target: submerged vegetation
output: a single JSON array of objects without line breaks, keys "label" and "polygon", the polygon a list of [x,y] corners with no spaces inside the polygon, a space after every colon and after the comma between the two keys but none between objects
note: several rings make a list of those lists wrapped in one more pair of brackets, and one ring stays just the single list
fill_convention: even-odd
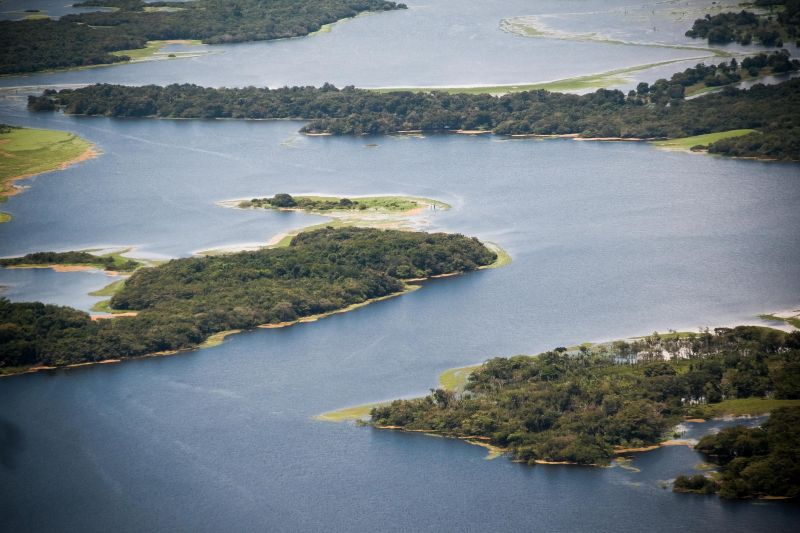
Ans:
[{"label": "submerged vegetation", "polygon": [[342,228],[305,232],[293,238],[290,246],[221,256],[177,259],[156,267],[137,270],[113,295],[109,308],[119,311],[137,311],[138,315],[92,322],[88,314],[70,308],[38,303],[13,303],[0,298],[0,371],[38,365],[58,366],[114,358],[124,358],[195,347],[214,334],[232,330],[248,329],[265,324],[280,324],[339,310],[406,291],[406,280],[471,271],[492,263],[497,256],[477,240],[460,235],[357,228]]},{"label": "submerged vegetation", "polygon": [[131,57],[113,52],[146,48],[148,41],[165,40],[200,40],[208,44],[216,44],[277,39],[308,35],[318,30],[324,25],[368,11],[381,11],[405,8],[403,4],[380,0],[240,0],[233,2],[222,0],[192,0],[184,2],[157,2],[147,3],[142,0],[92,0],[75,5],[86,7],[105,5],[115,10],[66,15],[57,20],[45,19],[14,21],[0,21],[0,74],[22,73],[48,69],[76,67],[127,61]]},{"label": "submerged vegetation", "polygon": [[308,133],[353,134],[384,134],[405,131],[484,131],[509,135],[575,135],[587,138],[668,139],[751,128],[760,132],[711,144],[708,150],[718,154],[800,161],[800,117],[795,111],[800,105],[800,80],[794,79],[768,86],[757,84],[748,90],[725,86],[720,92],[684,100],[685,88],[699,83],[727,85],[731,76],[744,69],[758,69],[773,63],[772,69],[794,70],[799,66],[781,53],[739,65],[734,62],[724,67],[697,67],[651,85],[642,83],[627,95],[620,91],[603,89],[584,95],[553,93],[541,90],[495,96],[487,95],[400,92],[380,93],[348,87],[340,89],[328,84],[320,87],[217,89],[186,85],[132,87],[100,84],[77,89],[47,92],[29,99],[30,110],[63,109],[66,113],[126,117],[276,119],[281,118],[301,118],[311,121],[301,130]]},{"label": "submerged vegetation", "polygon": [[743,10],[738,13],[732,12],[725,12],[713,15],[708,14],[703,18],[695,20],[691,29],[686,32],[686,37],[706,39],[711,44],[723,44],[733,42],[748,45],[754,42],[770,47],[782,47],[785,40],[800,42],[800,0],[754,0],[753,4],[757,7],[768,8],[778,8],[777,12],[772,12],[761,14]]},{"label": "submerged vegetation", "polygon": [[533,464],[538,461],[561,461],[582,464],[607,464],[614,455],[616,448],[635,448],[656,444],[663,440],[668,429],[685,416],[696,415],[696,409],[728,399],[771,396],[788,399],[800,399],[800,332],[790,333],[754,326],[721,328],[692,335],[652,336],[629,343],[621,341],[593,348],[585,345],[576,350],[558,348],[534,357],[524,356],[492,359],[472,372],[462,392],[440,388],[423,398],[395,401],[372,409],[371,422],[374,426],[423,431],[454,437],[475,439],[505,449],[517,460]]},{"label": "submerged vegetation", "polygon": [[762,427],[750,428],[739,426],[725,428],[718,433],[704,436],[695,448],[707,456],[709,461],[720,466],[720,472],[710,475],[678,476],[673,486],[676,492],[718,493],[720,497],[731,499],[759,497],[800,498],[800,407],[777,408]]}]

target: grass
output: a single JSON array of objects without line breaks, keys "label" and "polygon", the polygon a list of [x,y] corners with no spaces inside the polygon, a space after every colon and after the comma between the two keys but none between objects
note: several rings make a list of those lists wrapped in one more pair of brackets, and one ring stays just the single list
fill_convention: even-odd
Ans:
[{"label": "grass", "polygon": [[486,94],[499,95],[518,92],[537,90],[545,90],[553,92],[567,92],[591,89],[606,88],[626,83],[629,79],[629,74],[687,60],[685,59],[670,60],[622,68],[600,73],[561,79],[552,81],[527,84],[486,86],[446,87],[426,87],[387,88],[371,89],[377,92],[409,91],[416,92],[424,92],[439,91],[454,94]]},{"label": "grass", "polygon": [[198,346],[199,349],[215,347],[220,345],[224,342],[225,338],[231,335],[241,332],[242,331],[237,329],[219,332],[208,337],[205,341]]},{"label": "grass", "polygon": [[484,267],[480,267],[480,269],[490,269],[499,268],[507,265],[512,263],[512,259],[511,255],[498,245],[495,243],[488,242],[484,242],[484,245],[498,255],[495,262],[489,265]]},{"label": "grass", "polygon": [[0,196],[9,196],[15,191],[11,184],[14,180],[33,175],[58,169],[85,154],[91,148],[92,144],[72,133],[54,130],[23,128],[12,128],[9,132],[0,133],[0,181],[2,185]]},{"label": "grass", "polygon": [[800,313],[794,316],[786,317],[779,316],[772,314],[762,314],[758,315],[762,320],[787,323],[795,328],[800,329]]},{"label": "grass", "polygon": [[[438,209],[450,209],[450,205],[443,202],[426,198],[403,196],[372,196],[370,197],[357,197],[349,198],[350,200],[366,207],[366,210],[389,213],[394,213],[410,211],[422,207],[434,206]],[[345,197],[330,196],[298,195],[293,197],[297,200],[305,200],[317,202],[332,202],[337,203]],[[358,213],[359,209],[338,209],[336,208],[316,211],[313,208],[306,211],[312,212],[318,212],[323,214],[335,212],[352,213]],[[243,201],[241,207],[249,207],[249,201]],[[271,209],[272,207],[267,205],[263,208]]]},{"label": "grass", "polygon": [[125,283],[125,280],[118,280],[113,282],[98,290],[89,293],[90,296],[96,296],[100,297],[107,296],[112,296],[122,289]]},{"label": "grass", "polygon": [[342,409],[325,413],[313,417],[318,420],[332,422],[342,422],[354,420],[361,420],[370,416],[370,412],[373,408],[384,404],[385,402],[375,402]]},{"label": "grass", "polygon": [[723,139],[732,138],[741,136],[756,132],[756,130],[750,129],[738,129],[689,137],[673,139],[662,141],[654,141],[650,143],[661,148],[676,150],[689,150],[697,146],[707,147],[711,144]]},{"label": "grass", "polygon": [[[111,54],[118,56],[125,56],[129,57],[131,61],[140,61],[153,58],[158,55],[164,55],[161,51],[164,47],[170,44],[183,44],[195,46],[204,44],[199,40],[176,40],[172,41],[162,40],[147,41],[145,48],[116,51]],[[196,52],[173,52],[170,57],[184,57],[196,55]]]},{"label": "grass", "polygon": [[468,376],[474,371],[483,365],[481,364],[474,365],[450,369],[449,369],[439,375],[439,386],[445,390],[454,391],[462,391],[468,380]]},{"label": "grass", "polygon": [[0,212],[0,223],[10,222],[12,220],[12,216],[9,214],[4,212]]},{"label": "grass", "polygon": [[728,415],[734,416],[749,415],[761,415],[769,413],[780,407],[800,407],[800,400],[786,400],[753,398],[727,400],[714,404],[710,404],[699,406],[694,410],[694,414],[706,418],[718,417]]}]

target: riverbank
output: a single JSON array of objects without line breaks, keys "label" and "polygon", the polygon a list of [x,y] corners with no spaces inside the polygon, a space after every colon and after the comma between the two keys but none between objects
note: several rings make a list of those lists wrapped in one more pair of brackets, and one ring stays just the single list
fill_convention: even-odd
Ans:
[{"label": "riverbank", "polygon": [[[6,129],[0,128],[0,203],[23,190],[16,182],[47,172],[66,169],[70,166],[95,158],[100,155],[99,149],[92,143],[74,134],[62,131],[16,127]],[[0,222],[8,221],[12,218],[8,215],[0,218]]]}]

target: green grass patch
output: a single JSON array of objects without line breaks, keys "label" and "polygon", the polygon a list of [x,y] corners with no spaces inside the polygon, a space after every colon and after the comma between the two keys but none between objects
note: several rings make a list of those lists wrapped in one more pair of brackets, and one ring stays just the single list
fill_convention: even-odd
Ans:
[{"label": "green grass patch", "polygon": [[462,391],[467,382],[468,377],[472,372],[481,366],[481,364],[474,365],[450,369],[449,369],[439,375],[439,386],[445,390],[456,391]]},{"label": "green grass patch", "polygon": [[226,337],[241,332],[238,328],[233,330],[229,330],[217,333],[210,336],[202,343],[199,346],[200,349],[213,347],[221,345],[224,341]]},{"label": "green grass patch", "polygon": [[757,316],[763,320],[786,323],[800,330],[800,314],[794,316],[788,317],[783,317],[772,314],[762,314]]},{"label": "green grass patch", "polygon": [[787,400],[755,398],[744,398],[727,400],[714,404],[710,404],[699,406],[693,410],[695,414],[705,418],[710,418],[728,415],[734,416],[747,415],[762,415],[771,412],[780,407],[800,407],[800,400]]},{"label": "green grass patch", "polygon": [[748,129],[739,129],[682,138],[673,139],[662,141],[652,141],[652,145],[662,148],[677,150],[689,150],[697,146],[707,147],[716,142],[723,139],[732,138],[754,133],[758,130]]},{"label": "green grass patch", "polygon": [[108,296],[112,296],[122,289],[125,283],[125,280],[118,280],[113,282],[98,290],[89,293],[90,296],[95,296],[99,297]]},{"label": "green grass patch", "polygon": [[323,421],[334,422],[341,422],[355,420],[361,420],[370,417],[370,412],[373,408],[384,404],[386,402],[377,402],[375,403],[370,403],[329,412],[321,414],[316,416],[315,419]]},{"label": "green grass patch", "polygon": [[484,245],[498,255],[495,262],[485,267],[479,267],[482,269],[490,269],[499,268],[507,265],[512,263],[512,259],[511,255],[498,245],[495,243],[488,242],[484,242]]},{"label": "green grass patch", "polygon": [[0,180],[2,184],[2,191],[4,195],[10,194],[13,190],[10,182],[15,179],[57,169],[83,155],[91,148],[92,144],[74,134],[62,131],[26,128],[12,128],[8,131],[0,134]]},{"label": "green grass patch", "polygon": [[[161,49],[170,44],[182,44],[195,46],[204,44],[199,40],[179,40],[173,41],[157,40],[147,42],[144,48],[116,51],[111,54],[118,56],[125,56],[129,57],[131,61],[140,61],[146,59],[150,59],[161,53]],[[173,57],[178,57],[197,54],[194,52],[175,52]]]},{"label": "green grass patch", "polygon": [[12,216],[8,213],[2,212],[0,212],[0,223],[4,223],[9,222],[12,220]]}]

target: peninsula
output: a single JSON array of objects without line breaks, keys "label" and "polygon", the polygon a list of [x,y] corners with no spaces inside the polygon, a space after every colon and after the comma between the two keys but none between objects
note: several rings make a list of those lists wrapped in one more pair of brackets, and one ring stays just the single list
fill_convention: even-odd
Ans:
[{"label": "peninsula", "polygon": [[87,13],[67,15],[55,20],[45,17],[15,21],[0,21],[0,74],[12,74],[124,62],[152,52],[166,42],[176,40],[218,44],[279,39],[303,36],[320,30],[325,25],[366,12],[404,9],[406,5],[382,0],[272,0],[268,2],[257,0],[239,0],[233,3],[222,0],[198,0],[148,3],[143,0],[90,0],[74,5],[82,7],[105,7],[114,9]]},{"label": "peninsula", "polygon": [[[461,439],[509,454],[514,460],[531,464],[543,463],[608,464],[616,455],[658,448],[658,444],[670,443],[669,429],[684,419],[697,419],[724,412],[761,414],[783,407],[800,407],[800,331],[791,333],[758,326],[741,326],[694,333],[654,334],[645,338],[569,348],[559,347],[539,355],[492,359],[481,365],[442,378],[441,385],[424,398],[395,401],[374,405],[369,409],[369,423],[376,428],[424,432]],[[321,416],[328,420],[366,416],[367,410],[352,408],[347,412],[334,412]]]},{"label": "peninsula", "polygon": [[292,238],[288,246],[215,256],[178,259],[150,268],[139,269],[115,292],[110,302],[110,309],[137,315],[93,322],[87,313],[68,308],[38,303],[13,303],[0,298],[0,328],[4,340],[0,354],[0,373],[16,373],[42,367],[54,367],[175,352],[196,347],[209,338],[213,341],[226,331],[251,329],[259,326],[278,327],[327,315],[410,290],[409,284],[432,277],[473,271],[497,261],[497,255],[476,239],[460,235],[349,227],[340,229],[328,228],[304,232]]},{"label": "peninsula", "polygon": [[[5,202],[7,197],[17,194],[20,190],[14,182],[42,173],[60,169],[96,157],[98,152],[94,145],[72,133],[54,130],[34,129],[0,124],[0,202]],[[0,213],[0,223],[9,221],[12,217],[5,213]]]}]

